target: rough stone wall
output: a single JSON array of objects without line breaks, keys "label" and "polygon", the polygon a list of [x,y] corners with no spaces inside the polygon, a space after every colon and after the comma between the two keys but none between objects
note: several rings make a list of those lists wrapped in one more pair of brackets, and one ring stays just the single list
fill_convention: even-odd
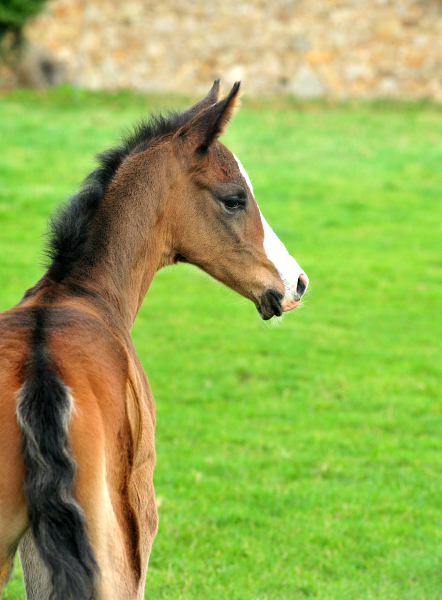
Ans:
[{"label": "rough stone wall", "polygon": [[214,78],[220,77],[227,85],[240,78],[247,92],[275,94],[285,92],[307,97],[324,95],[337,97],[380,96],[431,97],[442,101],[442,0],[96,0],[51,0],[44,13],[27,26],[26,36],[63,64],[67,80],[91,89],[128,87],[140,90],[198,92],[205,90]]}]

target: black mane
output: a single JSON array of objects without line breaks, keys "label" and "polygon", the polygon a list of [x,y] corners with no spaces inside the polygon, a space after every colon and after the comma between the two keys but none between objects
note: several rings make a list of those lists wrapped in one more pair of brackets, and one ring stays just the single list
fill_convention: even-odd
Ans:
[{"label": "black mane", "polygon": [[148,121],[142,121],[135,126],[132,132],[122,138],[121,144],[98,155],[99,167],[85,178],[78,192],[59,208],[49,221],[49,238],[45,252],[50,261],[48,275],[53,280],[59,282],[64,278],[83,254],[88,238],[92,220],[104,197],[109,185],[125,158],[134,152],[142,152],[157,138],[173,133],[189,121],[193,115],[189,110],[182,113],[170,112],[164,114],[152,115]]}]

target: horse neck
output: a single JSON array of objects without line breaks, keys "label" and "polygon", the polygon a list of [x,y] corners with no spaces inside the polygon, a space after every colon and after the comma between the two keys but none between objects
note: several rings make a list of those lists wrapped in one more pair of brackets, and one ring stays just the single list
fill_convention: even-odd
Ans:
[{"label": "horse neck", "polygon": [[168,247],[167,208],[171,187],[171,169],[167,162],[155,160],[145,152],[128,158],[118,170],[107,191],[104,200],[93,220],[87,250],[71,274],[70,279],[80,278],[82,287],[88,287],[106,300],[112,311],[117,312],[127,328],[130,329],[157,270],[171,262],[170,252]]}]

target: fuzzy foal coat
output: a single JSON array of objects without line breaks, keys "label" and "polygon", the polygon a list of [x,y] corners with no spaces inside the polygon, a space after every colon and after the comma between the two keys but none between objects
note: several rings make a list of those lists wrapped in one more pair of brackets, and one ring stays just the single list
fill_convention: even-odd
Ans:
[{"label": "fuzzy foal coat", "polygon": [[[100,156],[100,167],[86,179],[80,191],[52,222],[49,268],[37,284],[27,292],[17,306],[0,315],[0,594],[7,581],[17,546],[20,551],[28,600],[142,600],[149,554],[158,527],[153,485],[155,408],[150,388],[130,336],[130,329],[157,269],[182,260],[196,265],[255,303],[263,319],[296,307],[308,281],[291,258],[263,220],[239,161],[218,141],[236,107],[239,83],[220,101],[218,80],[206,97],[185,112],[157,118],[141,126],[122,145]],[[281,254],[283,267],[277,268],[273,256]]]},{"label": "fuzzy foal coat", "polygon": [[180,131],[185,145],[189,140],[183,127],[210,106],[218,106],[203,124],[205,134],[199,141],[202,155],[217,138],[233,112],[239,85],[218,104],[219,85],[216,81],[207,97],[183,113],[160,116],[140,125],[122,145],[100,156],[100,166],[85,181],[79,193],[62,209],[53,223],[49,252],[51,263],[43,278],[26,293],[19,304],[0,316],[0,594],[7,580],[15,553],[19,545],[28,600],[59,600],[95,598],[113,600],[143,599],[148,560],[158,521],[153,485],[155,407],[150,387],[130,337],[130,329],[156,270],[181,258],[172,246],[170,226],[164,215],[178,167],[170,141]]}]

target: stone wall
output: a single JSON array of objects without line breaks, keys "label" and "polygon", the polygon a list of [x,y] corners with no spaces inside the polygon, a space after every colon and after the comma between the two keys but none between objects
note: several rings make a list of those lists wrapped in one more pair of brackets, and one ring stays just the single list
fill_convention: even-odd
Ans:
[{"label": "stone wall", "polygon": [[140,90],[198,92],[205,91],[213,79],[220,77],[227,85],[241,78],[248,93],[291,93],[304,97],[326,95],[340,98],[385,96],[430,97],[442,101],[442,0],[125,0],[51,0],[44,13],[27,26],[26,37],[62,65],[67,81],[89,88],[132,88]]}]

